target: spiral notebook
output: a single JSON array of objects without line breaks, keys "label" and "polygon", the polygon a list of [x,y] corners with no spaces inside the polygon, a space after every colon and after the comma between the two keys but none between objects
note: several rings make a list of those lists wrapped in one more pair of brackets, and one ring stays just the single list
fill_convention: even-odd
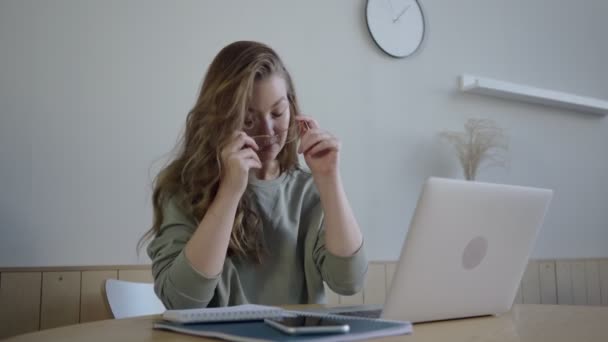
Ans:
[{"label": "spiral notebook", "polygon": [[174,310],[167,310],[162,314],[162,318],[166,321],[183,324],[194,323],[225,322],[245,321],[258,320],[262,320],[266,318],[279,317],[283,315],[285,311],[277,307],[247,304],[227,307],[194,309]]},{"label": "spiral notebook", "polygon": [[313,317],[322,317],[342,321],[348,324],[350,328],[350,332],[344,334],[290,335],[284,334],[268,325],[262,321],[256,320],[224,322],[207,322],[186,324],[164,321],[155,322],[153,328],[196,336],[207,337],[239,342],[258,342],[277,341],[300,342],[313,342],[356,341],[389,336],[411,334],[413,331],[412,324],[408,322],[364,318],[305,312],[284,311],[282,315],[299,315]]}]

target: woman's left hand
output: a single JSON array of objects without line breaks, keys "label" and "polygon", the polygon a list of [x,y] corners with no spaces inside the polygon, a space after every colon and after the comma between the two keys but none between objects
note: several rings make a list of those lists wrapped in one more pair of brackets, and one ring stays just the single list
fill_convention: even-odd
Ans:
[{"label": "woman's left hand", "polygon": [[338,175],[339,167],[339,152],[341,145],[340,141],[328,132],[320,129],[318,123],[310,117],[300,115],[295,118],[300,128],[300,135],[301,139],[298,153],[303,153],[306,162],[312,173],[315,178],[320,177],[334,177]]}]

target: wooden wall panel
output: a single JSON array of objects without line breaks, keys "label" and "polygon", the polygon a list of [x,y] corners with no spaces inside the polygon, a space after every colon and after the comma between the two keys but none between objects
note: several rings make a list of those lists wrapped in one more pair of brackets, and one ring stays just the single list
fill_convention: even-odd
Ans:
[{"label": "wooden wall panel", "polygon": [[385,265],[386,269],[386,278],[385,276],[386,282],[386,292],[388,295],[396,269],[397,263],[395,262],[390,262]]},{"label": "wooden wall panel", "polygon": [[569,305],[574,304],[573,295],[572,285],[571,268],[571,261],[558,260],[556,263],[556,276],[557,284],[558,304]]},{"label": "wooden wall panel", "polygon": [[606,260],[601,260],[599,261],[600,283],[600,287],[601,301],[602,305],[607,306],[608,306],[608,259],[604,259]]},{"label": "wooden wall panel", "polygon": [[42,277],[42,289],[40,315],[40,329],[46,329],[79,323],[80,307],[80,298],[81,272],[74,271],[68,272],[43,272]]},{"label": "wooden wall panel", "polygon": [[385,264],[375,263],[371,263],[369,266],[366,280],[364,288],[364,292],[363,296],[364,304],[384,304],[386,293],[386,275]]},{"label": "wooden wall panel", "polygon": [[585,281],[587,289],[587,305],[597,306],[601,305],[600,276],[599,271],[599,260],[586,260],[585,263]]},{"label": "wooden wall panel", "polygon": [[105,290],[104,288],[106,279],[117,279],[118,275],[118,270],[108,270],[106,271],[83,271],[82,274],[81,299],[81,322],[86,322],[113,318],[105,297]]},{"label": "wooden wall panel", "polygon": [[[36,330],[69,324],[112,318],[105,296],[105,280],[111,278],[139,282],[153,282],[150,269],[144,266],[119,266],[99,266],[1,269],[0,271],[0,338]],[[530,261],[518,290],[514,303],[571,304],[608,305],[608,259],[594,259],[590,260],[556,260]],[[353,296],[340,296],[332,291],[325,285],[328,305],[383,304],[396,271],[396,262],[372,262],[369,267],[368,276],[363,291]]]},{"label": "wooden wall panel", "polygon": [[541,304],[557,304],[557,287],[556,278],[555,261],[544,261],[539,264],[540,282],[540,294]]},{"label": "wooden wall panel", "polygon": [[3,272],[0,276],[0,323],[0,339],[20,334],[38,330],[40,326],[40,310],[41,288],[41,272]]},{"label": "wooden wall panel", "polygon": [[585,261],[578,260],[571,262],[571,274],[573,297],[573,304],[578,305],[587,305],[587,289],[585,273]]}]

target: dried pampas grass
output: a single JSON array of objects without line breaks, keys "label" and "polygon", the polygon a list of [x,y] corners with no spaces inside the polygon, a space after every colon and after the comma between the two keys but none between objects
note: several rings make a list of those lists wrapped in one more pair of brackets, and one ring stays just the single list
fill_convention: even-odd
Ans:
[{"label": "dried pampas grass", "polygon": [[464,132],[446,131],[440,133],[441,138],[452,144],[457,153],[457,156],[462,166],[464,175],[466,180],[475,180],[479,168],[483,164],[488,167],[493,166],[507,166],[506,153],[508,150],[508,140],[502,128],[498,127],[494,121],[489,119],[468,119],[464,126]]}]

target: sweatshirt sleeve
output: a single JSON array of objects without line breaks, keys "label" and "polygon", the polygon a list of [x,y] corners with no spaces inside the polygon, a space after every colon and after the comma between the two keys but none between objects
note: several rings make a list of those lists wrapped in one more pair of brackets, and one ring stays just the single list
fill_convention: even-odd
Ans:
[{"label": "sweatshirt sleeve", "polygon": [[337,293],[343,295],[352,295],[361,291],[364,284],[368,266],[368,260],[365,251],[364,242],[360,247],[353,255],[346,257],[336,256],[327,250],[325,244],[325,231],[322,211],[319,207],[320,225],[316,231],[317,235],[313,253],[314,261],[323,279],[332,290]]},{"label": "sweatshirt sleeve", "polygon": [[196,223],[185,215],[177,205],[175,199],[169,199],[163,209],[163,220],[160,231],[148,246],[147,251],[152,261],[152,270],[155,286],[155,291],[157,295],[168,309],[177,309],[200,308],[206,307],[212,299],[220,278],[209,278],[195,270],[185,255],[185,246],[196,229]]}]

